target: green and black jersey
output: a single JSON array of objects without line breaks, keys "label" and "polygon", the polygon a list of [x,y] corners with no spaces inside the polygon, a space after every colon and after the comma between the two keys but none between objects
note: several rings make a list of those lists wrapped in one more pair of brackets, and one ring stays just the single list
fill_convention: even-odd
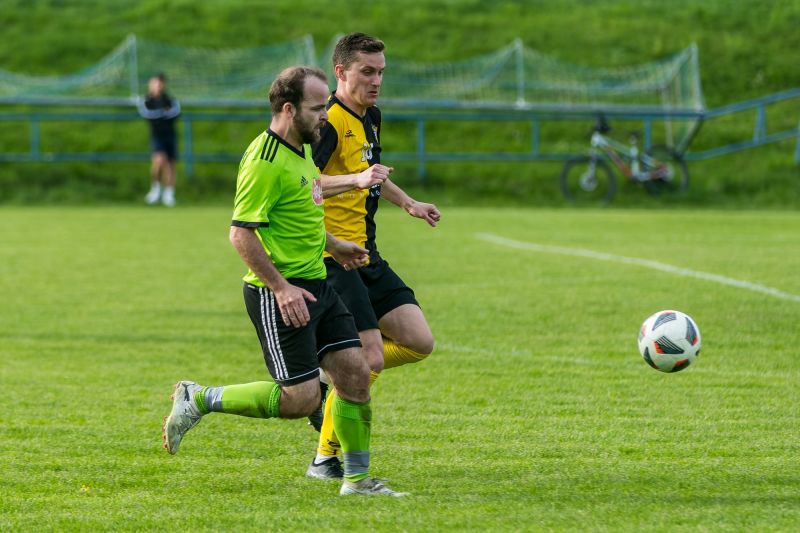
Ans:
[{"label": "green and black jersey", "polygon": [[[232,225],[254,229],[264,248],[278,270],[285,278],[322,279],[326,277],[323,255],[326,239],[323,199],[319,172],[312,158],[310,145],[304,145],[302,151],[297,150],[272,131],[268,129],[251,142],[241,161],[239,168]],[[244,278],[245,282],[258,286],[265,285],[251,270]]]}]

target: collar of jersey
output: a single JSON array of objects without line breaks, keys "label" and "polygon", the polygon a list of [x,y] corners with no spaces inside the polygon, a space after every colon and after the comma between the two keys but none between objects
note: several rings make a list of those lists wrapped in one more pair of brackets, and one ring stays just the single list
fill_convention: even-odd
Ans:
[{"label": "collar of jersey", "polygon": [[269,127],[266,131],[267,135],[275,138],[278,142],[282,144],[291,151],[300,157],[305,159],[305,145],[303,145],[303,151],[298,150],[285,141],[285,140],[272,130]]},{"label": "collar of jersey", "polygon": [[330,97],[329,104],[328,108],[335,104],[339,105],[339,106],[362,122],[366,119],[366,111],[364,116],[360,116],[347,106],[339,99],[335,96],[335,93],[332,93]]}]

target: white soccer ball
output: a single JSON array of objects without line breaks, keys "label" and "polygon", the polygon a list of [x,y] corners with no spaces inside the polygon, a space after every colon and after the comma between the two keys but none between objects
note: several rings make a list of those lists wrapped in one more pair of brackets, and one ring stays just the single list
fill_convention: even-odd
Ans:
[{"label": "white soccer ball", "polygon": [[638,345],[640,353],[644,359],[652,368],[664,372],[678,372],[688,367],[695,361],[699,354],[701,346],[700,331],[693,319],[684,313],[672,310],[664,310],[656,313],[647,318],[641,326],[638,338]]}]

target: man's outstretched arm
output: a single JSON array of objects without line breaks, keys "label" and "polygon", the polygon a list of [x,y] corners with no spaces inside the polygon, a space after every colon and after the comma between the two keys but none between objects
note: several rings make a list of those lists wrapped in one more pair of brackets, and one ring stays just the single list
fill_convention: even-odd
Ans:
[{"label": "man's outstretched arm", "polygon": [[357,189],[366,189],[376,184],[383,184],[394,169],[380,164],[376,164],[369,167],[363,171],[358,173],[339,175],[321,175],[321,182],[324,198],[328,198],[347,191]]},{"label": "man's outstretched arm", "polygon": [[433,204],[416,201],[412,198],[393,182],[387,178],[383,183],[381,187],[381,196],[387,200],[402,208],[412,216],[425,220],[430,226],[435,227],[440,219],[441,215],[437,207]]}]

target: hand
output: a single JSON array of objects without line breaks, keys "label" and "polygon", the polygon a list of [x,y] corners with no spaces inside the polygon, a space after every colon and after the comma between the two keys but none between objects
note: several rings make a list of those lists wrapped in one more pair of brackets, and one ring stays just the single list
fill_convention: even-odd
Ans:
[{"label": "hand", "polygon": [[310,317],[305,300],[316,302],[316,298],[308,291],[299,287],[287,283],[279,289],[273,290],[277,302],[284,322],[287,326],[291,325],[297,328],[304,326],[309,322]]},{"label": "hand", "polygon": [[356,187],[359,189],[366,189],[376,184],[382,184],[394,170],[394,167],[389,167],[379,164],[375,164],[358,174],[356,178]]},{"label": "hand", "polygon": [[368,250],[352,242],[335,239],[328,248],[328,251],[337,263],[341,264],[345,270],[349,270],[358,268],[366,264],[368,260]]},{"label": "hand", "polygon": [[430,226],[435,227],[440,219],[441,215],[435,205],[421,202],[413,201],[405,210],[414,217],[424,219]]}]

